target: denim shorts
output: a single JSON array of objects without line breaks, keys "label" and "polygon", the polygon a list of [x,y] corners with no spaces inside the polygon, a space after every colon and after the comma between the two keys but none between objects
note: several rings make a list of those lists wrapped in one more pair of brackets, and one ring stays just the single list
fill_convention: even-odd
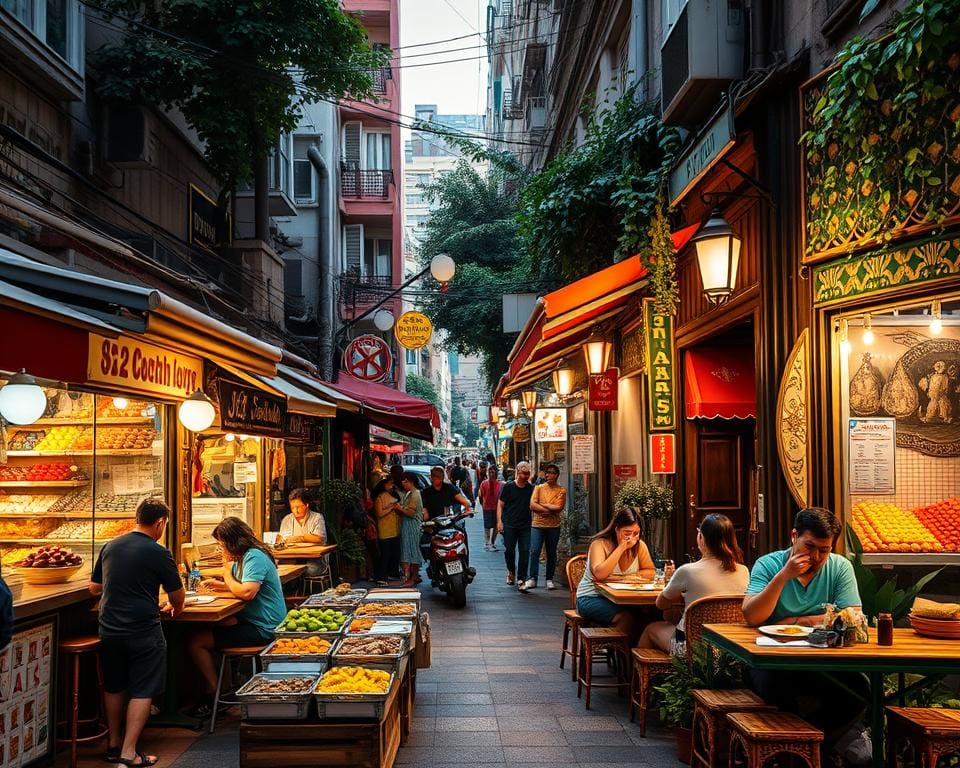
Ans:
[{"label": "denim shorts", "polygon": [[625,608],[617,605],[605,597],[597,595],[578,596],[576,603],[578,613],[585,619],[604,625],[610,624],[615,616]]}]

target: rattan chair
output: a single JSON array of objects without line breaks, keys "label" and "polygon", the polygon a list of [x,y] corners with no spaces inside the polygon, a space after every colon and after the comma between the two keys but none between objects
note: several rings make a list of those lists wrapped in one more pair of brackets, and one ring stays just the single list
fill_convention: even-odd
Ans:
[{"label": "rattan chair", "polygon": [[[703,598],[692,603],[685,608],[685,651],[688,665],[692,663],[693,646],[700,640],[703,625],[709,623],[744,623],[742,611],[743,595],[720,595]],[[646,717],[651,689],[650,682],[655,675],[668,673],[673,665],[670,654],[656,649],[634,648],[632,652],[633,664],[629,708],[629,716],[633,721],[635,708],[639,713],[640,736],[645,736]]]},{"label": "rattan chair", "polygon": [[571,609],[564,610],[564,623],[560,664],[560,669],[564,668],[565,657],[569,656],[571,660],[571,678],[574,682],[577,678],[577,663],[579,652],[579,628],[592,626],[592,624],[579,615],[576,609],[576,596],[577,588],[585,572],[587,559],[586,555],[576,555],[567,561],[565,570],[567,582],[571,600]]}]

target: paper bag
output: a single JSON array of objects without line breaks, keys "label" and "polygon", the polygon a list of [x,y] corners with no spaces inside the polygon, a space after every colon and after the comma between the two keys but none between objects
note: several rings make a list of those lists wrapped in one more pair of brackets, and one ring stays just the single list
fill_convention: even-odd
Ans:
[{"label": "paper bag", "polygon": [[425,669],[431,667],[431,635],[429,613],[421,613],[418,620],[416,628],[416,640],[414,650],[414,662],[417,669]]}]

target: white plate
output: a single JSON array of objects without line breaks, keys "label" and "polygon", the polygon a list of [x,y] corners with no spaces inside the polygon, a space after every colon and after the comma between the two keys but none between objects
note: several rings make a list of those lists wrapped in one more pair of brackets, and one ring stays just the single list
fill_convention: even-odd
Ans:
[{"label": "white plate", "polygon": [[216,596],[204,595],[196,595],[185,598],[185,605],[204,605],[212,603],[216,600]]},{"label": "white plate", "polygon": [[803,639],[812,632],[814,628],[797,625],[768,625],[759,627],[758,630],[762,633],[772,637],[791,639]]}]

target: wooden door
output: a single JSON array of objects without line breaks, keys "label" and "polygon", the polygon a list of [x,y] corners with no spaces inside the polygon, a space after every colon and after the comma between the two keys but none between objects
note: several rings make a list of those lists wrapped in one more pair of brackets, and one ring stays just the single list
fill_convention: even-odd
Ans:
[{"label": "wooden door", "polygon": [[687,515],[686,536],[686,553],[695,559],[699,556],[696,547],[696,528],[703,516],[710,513],[722,513],[729,517],[736,528],[738,541],[748,562],[752,560],[750,550],[751,513],[754,505],[754,456],[755,420],[701,420],[687,421],[685,466]]}]

